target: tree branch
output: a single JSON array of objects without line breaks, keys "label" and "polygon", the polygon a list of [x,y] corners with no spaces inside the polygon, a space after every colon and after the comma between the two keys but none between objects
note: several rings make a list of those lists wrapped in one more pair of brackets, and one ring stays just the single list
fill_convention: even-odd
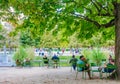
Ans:
[{"label": "tree branch", "polygon": [[94,24],[99,28],[102,26],[96,21],[91,19],[86,16],[79,15],[81,16],[79,17],[81,17],[87,21],[93,23]]},{"label": "tree branch", "polygon": [[110,20],[108,23],[104,24],[101,24],[101,27],[105,27],[106,28],[111,27],[115,25],[115,19]]},{"label": "tree branch", "polygon": [[113,17],[114,15],[109,14],[111,13],[106,13],[102,14],[98,13],[98,16],[106,16]]},{"label": "tree branch", "polygon": [[114,26],[115,23],[115,19],[110,20],[109,22],[105,24],[101,24],[96,21],[91,19],[87,17],[84,17],[85,20],[90,22],[94,24],[99,28],[104,27],[106,28]]},{"label": "tree branch", "polygon": [[115,19],[110,20],[109,22],[105,24],[101,24],[98,22],[89,18],[86,16],[80,15],[76,15],[87,21],[92,23],[98,27],[98,28],[105,27],[106,28],[114,26],[115,22]]}]

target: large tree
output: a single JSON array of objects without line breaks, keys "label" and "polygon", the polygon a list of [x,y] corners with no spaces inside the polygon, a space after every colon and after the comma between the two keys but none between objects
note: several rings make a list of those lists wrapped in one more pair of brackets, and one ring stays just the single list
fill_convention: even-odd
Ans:
[{"label": "large tree", "polygon": [[[120,79],[120,43],[119,45],[120,39],[120,0],[0,0],[0,6],[2,9],[0,10],[5,10],[9,8],[9,7],[13,7],[14,8],[16,12],[14,14],[12,11],[12,16],[13,18],[15,14],[18,14],[23,13],[26,17],[22,26],[21,26],[16,29],[28,30],[28,29],[32,30],[32,33],[33,37],[36,36],[36,33],[40,35],[43,35],[44,32],[53,30],[52,31],[55,36],[58,35],[58,31],[63,31],[62,34],[64,37],[65,39],[68,35],[69,36],[74,33],[77,33],[78,37],[82,39],[88,39],[93,36],[96,32],[102,32],[103,35],[106,36],[106,32],[103,30],[108,30],[110,29],[109,35],[114,35],[115,33],[115,62],[116,60],[118,78]],[[12,20],[10,17],[8,20]],[[33,24],[35,25],[30,25]]]}]

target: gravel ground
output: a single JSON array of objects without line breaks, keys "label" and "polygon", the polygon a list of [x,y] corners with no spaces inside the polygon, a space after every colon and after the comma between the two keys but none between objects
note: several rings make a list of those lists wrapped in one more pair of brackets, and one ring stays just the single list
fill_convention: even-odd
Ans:
[{"label": "gravel ground", "polygon": [[[81,73],[79,73],[77,78],[75,81],[75,76],[76,72],[75,71],[71,71],[71,68],[69,67],[61,67],[57,69],[49,68],[45,67],[41,67],[25,68],[18,68],[12,67],[14,68],[8,67],[0,67],[0,84],[120,84],[120,82],[112,80],[99,79],[95,78],[95,79],[90,80],[89,81],[88,76],[86,80],[81,78]],[[97,72],[95,75],[98,76]]]}]

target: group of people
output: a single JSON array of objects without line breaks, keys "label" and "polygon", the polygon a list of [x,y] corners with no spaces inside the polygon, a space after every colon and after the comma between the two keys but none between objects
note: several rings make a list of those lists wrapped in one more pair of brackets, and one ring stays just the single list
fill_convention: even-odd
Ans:
[{"label": "group of people", "polygon": [[71,63],[73,67],[74,70],[76,70],[77,63],[78,64],[84,64],[85,66],[85,68],[82,68],[78,67],[77,69],[78,71],[82,71],[87,70],[89,78],[91,79],[90,69],[90,65],[88,64],[88,60],[82,55],[81,57],[80,55],[79,61],[76,57],[75,59],[75,55],[73,55],[69,63]]},{"label": "group of people", "polygon": [[[77,64],[83,64],[86,66],[83,68],[78,67],[77,69],[78,71],[82,71],[86,70],[88,73],[89,78],[92,79],[90,72],[91,70],[90,69],[90,65],[87,59],[82,55],[81,55],[79,59],[75,58],[75,55],[73,55],[72,58],[71,58],[69,63],[71,63],[74,70],[76,70]],[[99,68],[97,68],[103,72],[105,72],[110,73],[114,71],[114,69],[107,69],[107,66],[112,65],[114,65],[114,60],[110,54],[108,61],[107,65],[106,63],[104,67]]]},{"label": "group of people", "polygon": [[[51,59],[53,63],[54,66],[52,67],[57,68],[58,66],[58,64],[59,58],[55,53]],[[46,57],[48,56],[44,55],[43,60],[44,64],[48,65],[46,66],[49,67],[49,62],[50,60]]]},{"label": "group of people", "polygon": [[[76,70],[76,66],[78,71],[82,71],[86,70],[88,73],[89,78],[91,79],[92,78],[90,73],[91,71],[89,62],[88,61],[90,60],[86,59],[82,54],[79,58],[78,60],[75,56],[76,55],[73,55],[69,62],[70,63],[71,63],[74,70]],[[114,60],[110,54],[108,61],[108,63],[104,65],[104,67],[97,68],[99,69],[99,70],[103,72],[107,72],[110,73],[114,71],[114,69],[107,69],[107,66],[112,65],[114,65]],[[58,66],[57,61],[59,61],[59,58],[55,53],[51,59],[54,63],[54,66],[52,67],[57,68]],[[49,68],[49,60],[46,55],[44,55],[43,60],[44,60],[44,64],[46,64]],[[77,68],[77,64],[82,64],[86,66],[84,68],[78,67]]]}]

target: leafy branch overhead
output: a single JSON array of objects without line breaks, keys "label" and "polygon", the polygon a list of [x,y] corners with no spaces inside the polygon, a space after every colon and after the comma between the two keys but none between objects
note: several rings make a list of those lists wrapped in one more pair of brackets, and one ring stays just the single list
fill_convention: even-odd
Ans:
[{"label": "leafy branch overhead", "polygon": [[[113,1],[109,0],[109,2],[106,1],[105,3],[104,0],[103,1],[101,0],[101,2],[98,0],[89,0],[92,1],[85,6],[84,4],[84,8],[83,6],[85,12],[88,12],[83,14],[78,13],[80,14],[76,14],[76,16],[81,18],[92,23],[98,27],[99,28],[104,28],[102,27],[106,28],[111,27],[115,25],[115,21],[114,17],[115,19],[114,7],[112,5],[116,4],[114,3],[116,2],[111,2]],[[100,18],[103,19],[107,18],[105,19],[110,18],[107,22],[104,22],[104,24],[98,21],[99,20],[96,20]],[[91,7],[94,8],[93,10],[89,7],[93,6]],[[94,15],[95,18],[93,18]],[[91,16],[92,14],[92,18]],[[110,6],[111,5],[111,8]]]},{"label": "leafy branch overhead", "polygon": [[[114,0],[68,0],[1,0],[0,5],[1,9],[0,10],[3,10],[8,11],[8,9],[12,8],[15,10],[11,12],[9,9],[9,16],[11,16],[10,19],[4,19],[5,21],[9,21],[13,23],[16,28],[15,29],[16,32],[21,32],[20,38],[20,42],[24,43],[23,44],[37,45],[41,46],[40,45],[44,46],[43,43],[44,35],[48,32],[53,33],[49,35],[53,35],[52,38],[53,39],[59,38],[58,39],[60,40],[53,40],[50,42],[54,41],[57,46],[62,44],[64,43],[70,45],[70,41],[69,37],[74,36],[75,33],[76,35],[76,39],[78,39],[78,44],[83,42],[85,39],[89,40],[89,39],[97,34],[97,32],[101,32],[101,34],[103,34],[104,41],[108,37],[107,39],[111,39],[111,37],[106,36],[104,35],[110,34],[113,36],[112,39],[114,39],[114,36],[112,34],[114,33],[113,28],[106,30],[105,28],[114,27],[116,14],[114,11],[114,8],[115,2],[113,2]],[[22,20],[17,18],[21,16],[22,14],[24,17]],[[1,15],[1,19],[2,17],[4,15]],[[63,36],[58,36],[59,34]],[[49,44],[54,44],[54,42],[52,43]],[[66,39],[66,41],[64,40],[62,39]],[[100,30],[97,29],[101,28],[100,29]],[[31,42],[28,41],[31,40]],[[25,37],[26,39],[23,38]]]}]

